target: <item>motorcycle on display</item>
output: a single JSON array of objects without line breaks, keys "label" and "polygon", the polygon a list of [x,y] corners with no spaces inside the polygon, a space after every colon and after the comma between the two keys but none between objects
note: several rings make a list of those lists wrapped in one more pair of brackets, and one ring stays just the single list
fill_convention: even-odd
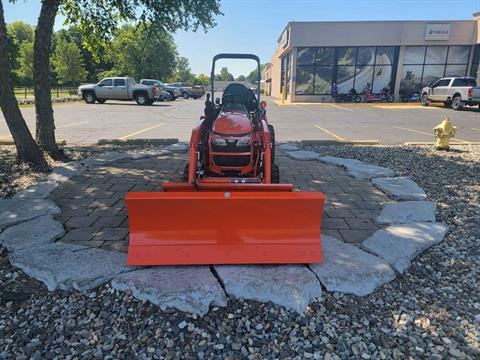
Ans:
[{"label": "motorcycle on display", "polygon": [[387,86],[388,87],[384,87],[380,93],[373,93],[370,89],[366,90],[364,90],[363,95],[363,100],[368,103],[373,102],[392,102],[394,101],[394,97],[389,87]]},{"label": "motorcycle on display", "polygon": [[353,88],[348,92],[350,93],[337,94],[335,97],[335,102],[339,103],[342,102],[353,102],[357,103],[361,102],[361,98],[360,96],[354,88]]}]

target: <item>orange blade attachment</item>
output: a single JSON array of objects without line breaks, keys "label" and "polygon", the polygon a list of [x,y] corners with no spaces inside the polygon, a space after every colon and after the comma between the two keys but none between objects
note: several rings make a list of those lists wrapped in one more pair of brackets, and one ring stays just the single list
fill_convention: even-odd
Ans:
[{"label": "orange blade attachment", "polygon": [[128,257],[128,265],[170,265],[217,264],[317,263],[322,261],[320,229],[324,203],[324,194],[317,192],[280,192],[276,191],[232,192],[217,191],[209,192],[188,192],[175,191],[171,192],[127,192],[126,201],[129,216],[130,234]]}]

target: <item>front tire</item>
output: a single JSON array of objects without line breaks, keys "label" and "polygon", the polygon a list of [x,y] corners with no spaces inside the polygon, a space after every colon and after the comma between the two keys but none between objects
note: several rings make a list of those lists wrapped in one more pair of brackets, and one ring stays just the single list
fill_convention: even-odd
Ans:
[{"label": "front tire", "polygon": [[188,99],[189,98],[189,94],[187,92],[183,92],[182,96],[184,99]]},{"label": "front tire", "polygon": [[270,138],[272,146],[271,151],[271,163],[274,164],[275,162],[275,146],[276,148],[275,141],[275,131],[273,125],[268,125],[268,127],[270,134]]},{"label": "front tire", "polygon": [[84,101],[88,104],[94,104],[96,100],[95,94],[92,92],[87,92],[83,94],[83,97]]},{"label": "front tire", "polygon": [[135,99],[138,105],[145,106],[145,105],[149,105],[150,100],[148,98],[146,94],[142,92],[143,93],[138,93],[135,95]]},{"label": "front tire", "polygon": [[428,106],[429,104],[428,96],[427,94],[423,94],[421,97],[421,105],[424,106]]},{"label": "front tire", "polygon": [[275,184],[279,184],[280,182],[280,173],[279,166],[275,164],[272,164],[271,173],[271,183]]},{"label": "front tire", "polygon": [[464,105],[462,101],[460,96],[458,95],[457,95],[453,98],[452,102],[452,106],[451,104],[452,109],[458,111],[463,109]]}]

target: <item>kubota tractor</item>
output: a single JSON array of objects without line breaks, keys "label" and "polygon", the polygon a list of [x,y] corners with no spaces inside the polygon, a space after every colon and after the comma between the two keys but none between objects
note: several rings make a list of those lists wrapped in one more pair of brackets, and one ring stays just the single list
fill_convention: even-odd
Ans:
[{"label": "kubota tractor", "polygon": [[[211,96],[207,95],[204,115],[192,132],[190,143],[189,158],[183,176],[184,182],[167,182],[163,184],[163,192],[129,192],[126,197],[129,218],[130,234],[128,261],[129,265],[229,264],[268,263],[309,263],[322,261],[320,230],[324,201],[324,194],[317,192],[295,192],[292,184],[280,184],[280,174],[278,166],[274,161],[275,145],[273,126],[268,124],[266,116],[266,102],[260,102],[260,62],[258,56],[246,54],[219,54],[213,58],[211,77]],[[215,93],[215,62],[221,58],[238,59],[251,59],[257,61],[257,93],[239,83],[231,83],[224,90],[221,98],[211,101]]]}]

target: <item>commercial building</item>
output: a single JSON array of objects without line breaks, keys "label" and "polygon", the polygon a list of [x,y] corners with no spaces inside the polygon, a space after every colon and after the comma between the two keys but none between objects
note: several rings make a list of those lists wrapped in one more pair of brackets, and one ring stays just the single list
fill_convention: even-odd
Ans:
[{"label": "commercial building", "polygon": [[332,84],[336,83],[339,94],[346,93],[353,89],[360,93],[368,89],[373,92],[379,92],[388,86],[398,100],[403,97],[407,97],[441,77],[448,76],[473,76],[479,79],[480,43],[480,12],[474,14],[472,20],[447,21],[372,21],[350,22],[291,22],[286,25],[278,41],[278,46],[272,58],[271,66],[265,74],[264,81],[269,84],[268,91],[272,96],[280,98],[284,86],[287,101],[296,102],[314,102],[331,101]]}]

